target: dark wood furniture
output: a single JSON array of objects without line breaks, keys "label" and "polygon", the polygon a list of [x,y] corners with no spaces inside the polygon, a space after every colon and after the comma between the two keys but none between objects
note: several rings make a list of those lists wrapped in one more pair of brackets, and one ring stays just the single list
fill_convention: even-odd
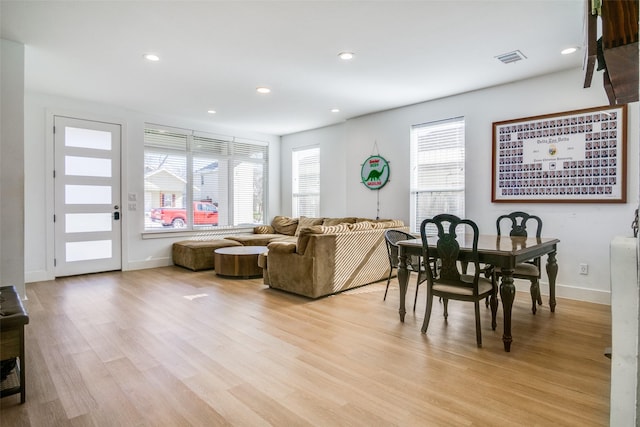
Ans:
[{"label": "dark wood furniture", "polygon": [[262,269],[258,264],[258,256],[263,253],[267,252],[268,248],[264,246],[234,246],[232,247],[219,248],[214,251],[216,275],[224,277],[241,278],[253,278],[262,277]]},{"label": "dark wood furniture", "polygon": [[[480,263],[498,266],[502,268],[502,278],[500,286],[500,294],[502,302],[504,317],[504,323],[503,342],[505,351],[510,352],[512,339],[511,330],[511,314],[515,291],[513,272],[516,264],[547,255],[546,269],[549,281],[550,293],[549,301],[551,312],[555,311],[556,302],[555,297],[555,284],[558,268],[556,260],[556,251],[559,240],[555,238],[517,237],[490,235],[480,235],[478,239],[478,259]],[[400,290],[400,304],[399,311],[400,321],[404,322],[406,311],[405,299],[408,283],[407,256],[422,253],[422,239],[417,239],[398,242],[399,252],[398,278]],[[460,248],[458,259],[463,262],[471,260],[471,246],[473,239],[469,236],[463,235],[458,237]],[[437,237],[430,237],[427,244],[435,246],[437,241]]]},{"label": "dark wood furniture", "polygon": [[590,87],[594,68],[597,60],[599,70],[604,69],[603,82],[610,105],[619,105],[639,101],[639,75],[638,71],[639,65],[638,45],[639,39],[638,22],[639,0],[603,0],[600,8],[602,24],[602,38],[597,41],[597,17],[592,13],[591,0],[585,0],[586,8],[586,34],[585,75],[584,88]]},{"label": "dark wood furniture", "polygon": [[[424,335],[427,331],[431,315],[434,295],[443,299],[445,321],[448,316],[448,299],[473,302],[475,307],[475,319],[477,346],[482,348],[482,340],[480,316],[480,302],[486,298],[490,298],[492,317],[492,329],[496,329],[497,295],[497,288],[495,281],[480,276],[483,272],[480,267],[477,247],[479,233],[477,225],[473,221],[448,214],[443,214],[423,220],[420,229],[424,259],[439,259],[441,263],[440,274],[436,279],[429,262],[425,265],[427,276],[427,300],[423,325],[421,330]],[[457,239],[457,234],[464,235],[466,230],[471,240],[468,245],[470,250],[465,262],[474,266],[474,275],[462,274],[458,268],[458,261],[460,249],[460,244]],[[437,242],[434,247],[430,247],[426,230],[430,225],[437,229]]]},{"label": "dark wood furniture", "polygon": [[[509,235],[516,237],[528,237],[527,228],[527,224],[535,226],[535,236],[540,239],[542,230],[542,220],[537,216],[520,211],[516,211],[499,216],[496,222],[496,227],[498,236],[502,236],[501,226],[510,222]],[[532,312],[536,315],[537,309],[537,304],[542,305],[542,300],[539,288],[539,280],[541,276],[541,263],[540,256],[532,260],[516,264],[513,274],[513,277],[517,279],[523,279],[531,281],[530,291],[532,302]],[[491,271],[494,282],[501,277],[502,273],[501,268],[496,265]]]},{"label": "dark wood furniture", "polygon": [[[397,242],[400,241],[415,238],[416,237],[404,231],[391,229],[385,232],[385,238],[390,265],[390,269],[383,300],[386,300],[386,298],[390,282],[394,269],[397,269],[399,260],[398,255],[398,247]],[[411,272],[415,272],[417,274],[416,283],[416,289],[414,299],[414,312],[415,310],[417,301],[417,297],[420,284],[426,280],[426,270],[422,265],[422,257],[418,255],[414,255],[410,257],[410,262],[406,265]]]},{"label": "dark wood furniture", "polygon": [[[5,361],[16,360],[16,367],[11,371],[6,379],[0,385],[0,397],[3,397],[20,393],[20,402],[24,403],[26,399],[25,364],[25,353],[24,326],[29,323],[29,317],[14,286],[5,286],[0,288],[0,360]],[[16,382],[16,373],[19,380]]]}]

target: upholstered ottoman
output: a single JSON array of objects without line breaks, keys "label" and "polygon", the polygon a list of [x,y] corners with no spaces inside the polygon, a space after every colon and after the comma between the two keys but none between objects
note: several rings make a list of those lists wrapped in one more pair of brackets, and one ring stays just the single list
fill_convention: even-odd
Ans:
[{"label": "upholstered ottoman", "polygon": [[190,240],[177,242],[172,245],[172,258],[175,265],[181,266],[195,271],[211,269],[215,269],[214,256],[214,250],[220,248],[234,246],[242,246],[242,244],[233,240],[223,239],[218,239],[214,240]]}]

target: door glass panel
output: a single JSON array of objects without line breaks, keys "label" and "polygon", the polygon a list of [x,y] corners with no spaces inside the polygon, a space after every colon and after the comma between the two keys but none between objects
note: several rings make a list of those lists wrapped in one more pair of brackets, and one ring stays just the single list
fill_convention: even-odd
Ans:
[{"label": "door glass panel", "polygon": [[65,156],[65,174],[72,176],[111,177],[112,168],[111,165],[111,159],[95,158],[89,157]]},{"label": "door glass panel", "polygon": [[65,204],[112,204],[112,190],[111,186],[83,185],[65,185]]},{"label": "door glass panel", "polygon": [[112,254],[112,240],[99,240],[97,241],[71,242],[66,242],[66,262],[67,262],[102,259],[111,258]]},{"label": "door glass panel", "polygon": [[100,130],[85,129],[70,127],[65,127],[65,146],[70,147],[86,148],[104,150],[111,150],[112,147],[111,142],[111,132],[99,131]]},{"label": "door glass panel", "polygon": [[80,213],[78,214],[65,214],[65,233],[94,232],[112,231],[112,213]]}]

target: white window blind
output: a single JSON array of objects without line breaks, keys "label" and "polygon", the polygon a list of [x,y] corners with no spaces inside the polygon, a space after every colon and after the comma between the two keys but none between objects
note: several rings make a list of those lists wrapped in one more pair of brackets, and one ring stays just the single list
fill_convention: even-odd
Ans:
[{"label": "white window blind", "polygon": [[448,213],[464,218],[465,214],[465,173],[464,169],[465,161],[465,128],[464,117],[411,126],[411,230],[417,233],[423,220],[442,213]]},{"label": "white window blind", "polygon": [[[186,211],[188,229],[193,229],[258,224],[265,221],[266,175],[268,156],[268,145],[259,141],[238,141],[234,138],[186,130],[147,125],[144,135],[145,159],[145,230],[173,227],[152,221],[150,213],[155,208],[177,208]],[[218,220],[210,218],[214,211]]]},{"label": "white window blind", "polygon": [[294,217],[306,216],[307,217],[320,217],[320,147],[314,147],[292,151],[292,211]]},{"label": "white window blind", "polygon": [[[228,211],[229,201],[229,189],[227,177],[229,169],[228,162],[230,141],[198,134],[192,137],[191,152],[191,181],[193,185],[193,200],[212,202],[218,209],[218,226],[230,224]],[[197,221],[193,223],[194,228],[203,228]]]},{"label": "white window blind", "polygon": [[150,130],[145,130],[144,174],[145,178],[145,207],[179,208],[184,209],[186,205],[186,199],[187,188],[186,184],[187,164],[186,154],[187,144],[187,135],[173,132],[154,132]]},{"label": "white window blind", "polygon": [[232,147],[233,167],[233,184],[234,204],[233,211],[234,225],[253,224],[264,222],[265,209],[264,202],[266,198],[265,168],[268,154],[267,146],[253,143],[234,140]]}]

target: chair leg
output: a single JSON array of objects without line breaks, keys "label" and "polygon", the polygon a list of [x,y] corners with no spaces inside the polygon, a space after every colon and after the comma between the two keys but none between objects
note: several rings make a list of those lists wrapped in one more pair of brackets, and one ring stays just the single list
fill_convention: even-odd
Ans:
[{"label": "chair leg", "polygon": [[[496,274],[494,273],[492,273],[491,276],[492,281],[495,287],[495,284],[497,280]],[[485,305],[487,308],[490,307],[490,298],[488,295],[485,300]]]},{"label": "chair leg", "polygon": [[498,306],[497,292],[494,289],[494,291],[491,295],[490,299],[491,301],[490,305],[491,305],[492,320],[491,327],[492,325],[492,330],[495,330],[497,326],[497,320],[496,322]]},{"label": "chair leg", "polygon": [[413,310],[415,313],[417,302],[417,298],[420,285],[420,273],[418,273],[417,276],[416,285],[416,289],[414,299],[414,303]]},{"label": "chair leg", "polygon": [[430,292],[428,292],[426,306],[424,319],[423,324],[421,330],[422,333],[425,334],[427,330],[429,324],[432,308],[433,297]]},{"label": "chair leg", "polygon": [[[543,303],[540,290],[539,286],[538,284],[538,303],[539,305],[543,305]],[[539,284],[539,282],[537,283]]]},{"label": "chair leg", "polygon": [[476,329],[477,347],[482,347],[481,325],[480,320],[480,313],[479,302],[477,299],[475,302],[474,300],[475,311]]},{"label": "chair leg", "polygon": [[393,268],[391,268],[389,273],[389,277],[388,278],[384,295],[383,300],[384,302],[386,299],[386,298],[389,286],[392,275]]},{"label": "chair leg", "polygon": [[537,303],[541,300],[539,287],[539,283],[537,279],[533,279],[535,280],[531,280],[530,292],[532,301],[532,311],[534,315],[536,314],[537,310]]},{"label": "chair leg", "polygon": [[445,322],[448,318],[448,299],[444,298],[443,301],[444,310],[444,314]]}]

